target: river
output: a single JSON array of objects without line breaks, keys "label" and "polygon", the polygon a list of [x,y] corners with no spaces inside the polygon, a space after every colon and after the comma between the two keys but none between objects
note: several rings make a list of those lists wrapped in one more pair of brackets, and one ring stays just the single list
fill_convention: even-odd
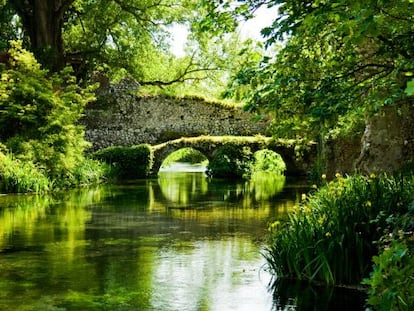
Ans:
[{"label": "river", "polygon": [[119,185],[109,185],[68,191],[51,195],[0,195],[0,310],[55,310],[158,310],[162,311],[265,310],[338,310],[363,310],[360,296],[338,295],[336,291],[315,289],[304,285],[280,284],[275,291],[269,287],[271,279],[265,268],[265,262],[261,254],[269,221],[285,217],[307,186],[303,183],[286,181],[284,177],[261,177],[249,182],[210,179],[201,172],[173,172],[166,170],[156,179],[141,180]]}]

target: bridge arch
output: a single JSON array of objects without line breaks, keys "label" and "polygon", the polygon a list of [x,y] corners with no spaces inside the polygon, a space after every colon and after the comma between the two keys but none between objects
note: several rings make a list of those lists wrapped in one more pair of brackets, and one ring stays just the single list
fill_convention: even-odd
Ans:
[{"label": "bridge arch", "polygon": [[310,145],[307,151],[298,157],[294,142],[285,140],[276,140],[269,137],[257,136],[198,136],[200,137],[182,138],[152,146],[153,156],[153,162],[151,172],[153,176],[157,175],[162,164],[167,157],[173,152],[183,148],[192,148],[202,153],[211,162],[217,149],[222,146],[229,143],[238,145],[241,147],[249,147],[253,153],[259,150],[268,149],[276,152],[281,156],[286,165],[286,175],[303,175],[307,174],[316,156],[315,146]]},{"label": "bridge arch", "polygon": [[172,163],[179,162],[185,162],[193,164],[206,164],[210,161],[201,151],[197,150],[192,147],[186,147],[179,149],[176,151],[174,151],[167,156],[162,163],[160,169],[160,171],[164,169],[168,169],[168,168]]}]

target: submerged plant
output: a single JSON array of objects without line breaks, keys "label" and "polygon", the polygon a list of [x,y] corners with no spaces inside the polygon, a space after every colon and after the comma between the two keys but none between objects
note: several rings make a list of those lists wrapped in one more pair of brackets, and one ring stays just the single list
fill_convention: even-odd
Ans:
[{"label": "submerged plant", "polygon": [[379,241],[384,232],[392,232],[394,224],[390,219],[407,213],[414,196],[414,181],[412,177],[377,177],[373,175],[368,178],[360,175],[344,178],[337,173],[337,178],[308,196],[304,195],[299,205],[289,216],[288,221],[281,225],[270,226],[270,240],[265,255],[270,271],[278,277],[312,281],[330,284],[359,284],[363,278],[367,276],[371,268],[371,258],[378,253],[378,247],[374,242]]}]

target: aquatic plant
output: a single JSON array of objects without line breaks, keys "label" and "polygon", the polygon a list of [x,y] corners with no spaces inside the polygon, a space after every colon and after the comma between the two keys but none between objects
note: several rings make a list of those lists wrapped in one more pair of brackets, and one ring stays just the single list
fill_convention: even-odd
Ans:
[{"label": "aquatic plant", "polygon": [[392,177],[383,176],[379,178],[373,174],[368,178],[360,175],[344,178],[337,173],[336,179],[328,183],[308,195],[303,194],[301,202],[291,214],[285,223],[274,223],[269,226],[270,234],[268,246],[264,254],[271,272],[278,277],[305,280],[330,284],[359,284],[363,278],[368,276],[371,269],[371,259],[374,255],[378,255],[378,247],[374,242],[379,241],[384,233],[394,231],[395,223],[390,220],[394,217],[398,218],[408,213],[413,200],[414,192],[414,182],[413,177],[404,176]]}]

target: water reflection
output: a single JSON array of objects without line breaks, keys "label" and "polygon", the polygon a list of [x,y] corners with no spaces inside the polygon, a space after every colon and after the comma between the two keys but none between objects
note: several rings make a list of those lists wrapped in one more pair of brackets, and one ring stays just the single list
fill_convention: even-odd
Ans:
[{"label": "water reflection", "polygon": [[366,297],[364,292],[346,288],[338,288],[317,286],[313,286],[305,282],[285,280],[275,280],[272,284],[271,288],[273,292],[273,311],[298,310],[298,311],[307,310],[327,311],[331,310],[340,311],[346,311],[350,310],[355,311],[361,311],[365,310],[364,304]]},{"label": "water reflection", "polygon": [[301,191],[287,187],[283,189],[274,181],[270,182],[260,181],[258,185],[242,182],[226,182],[222,180],[211,180],[200,174],[194,175],[161,176],[159,180],[143,180],[129,185],[105,186],[56,194],[52,196],[0,196],[0,310],[228,310],[271,310],[278,298],[273,298],[267,287],[270,277],[261,268],[265,262],[260,255],[263,237],[269,220],[285,216]]}]

